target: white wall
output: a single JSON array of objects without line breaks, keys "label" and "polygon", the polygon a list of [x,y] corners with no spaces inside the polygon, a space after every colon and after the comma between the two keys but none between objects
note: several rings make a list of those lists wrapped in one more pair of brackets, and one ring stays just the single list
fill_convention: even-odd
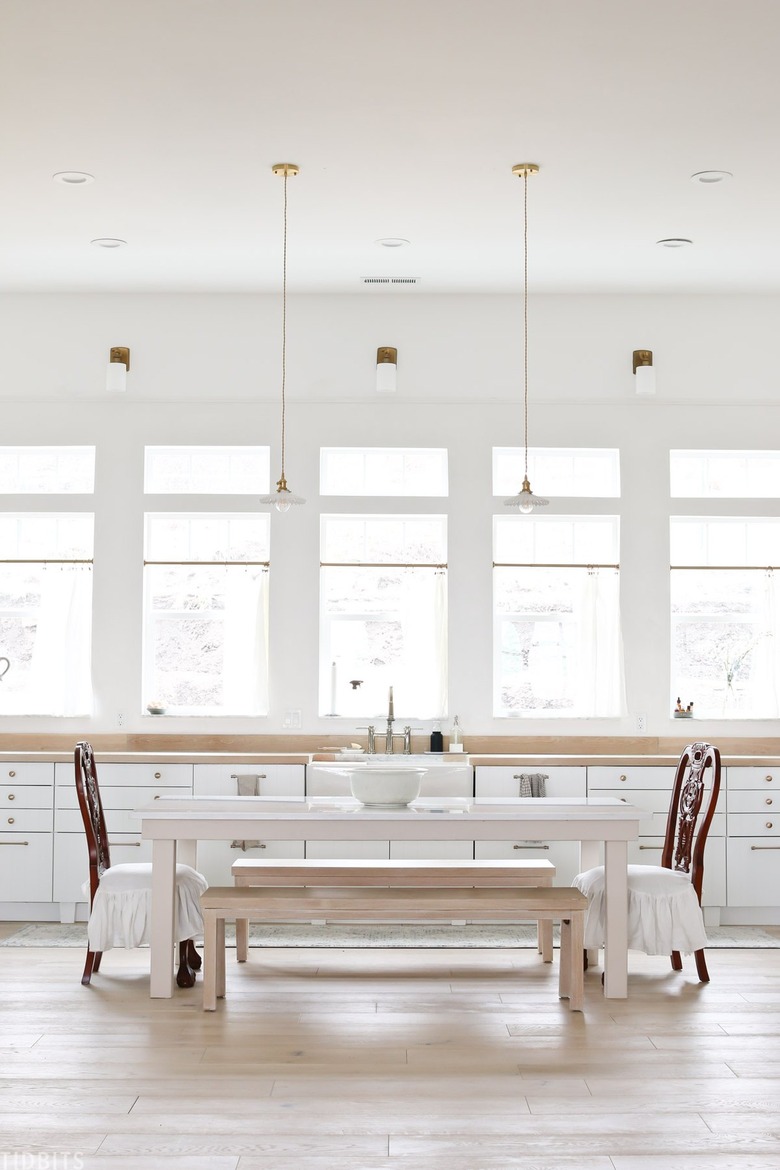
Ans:
[{"label": "white wall", "polygon": [[[450,709],[469,733],[634,734],[637,714],[647,715],[649,735],[670,734],[668,636],[668,447],[780,448],[780,375],[771,350],[780,297],[541,297],[531,301],[530,443],[540,445],[620,447],[624,496],[594,509],[622,515],[622,598],[630,715],[620,720],[494,720],[491,715],[491,516],[497,509],[490,486],[491,447],[522,443],[520,300],[512,297],[427,297],[414,293],[289,298],[287,474],[291,488],[307,497],[308,505],[272,519],[272,712],[265,720],[153,719],[141,714],[139,641],[142,547],[142,451],[145,443],[271,443],[273,479],[278,473],[280,343],[279,298],[232,295],[19,296],[0,299],[0,443],[96,443],[97,449],[94,675],[98,706],[93,721],[0,718],[0,731],[67,730],[85,734],[115,729],[120,711],[128,730],[278,732],[286,709],[301,709],[304,732],[334,732],[334,721],[317,718],[318,518],[320,511],[352,510],[348,502],[318,499],[318,447],[333,444],[440,445],[449,447]],[[373,390],[375,351],[380,344],[399,349],[398,393],[391,399],[378,399]],[[635,399],[630,356],[634,348],[653,348],[659,389],[655,400]],[[107,396],[102,385],[111,345],[130,345],[132,356],[126,397]],[[702,734],[780,734],[778,720],[696,724]],[[696,506],[696,513],[745,514],[743,505]],[[581,501],[556,500],[551,512],[586,511]],[[252,500],[227,498],[225,508],[253,508]],[[51,499],[27,502],[48,510]]]}]

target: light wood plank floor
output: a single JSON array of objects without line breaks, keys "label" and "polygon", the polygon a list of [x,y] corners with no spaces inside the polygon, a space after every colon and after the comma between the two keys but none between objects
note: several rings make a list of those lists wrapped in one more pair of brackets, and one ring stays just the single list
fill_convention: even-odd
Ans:
[{"label": "light wood plank floor", "polygon": [[148,999],[148,952],[111,951],[89,989],[79,985],[84,955],[77,949],[0,949],[0,1168],[13,1170],[227,1170],[767,1170],[780,1168],[780,951],[710,951],[711,985],[698,985],[690,958],[682,975],[670,972],[666,960],[631,955],[630,999],[604,1001],[597,970],[586,974],[586,1011],[572,1014],[557,998],[557,958],[552,970],[529,951],[251,950],[249,963],[238,967],[228,952],[228,998],[214,1014],[200,1011],[200,984],[168,1001]]}]

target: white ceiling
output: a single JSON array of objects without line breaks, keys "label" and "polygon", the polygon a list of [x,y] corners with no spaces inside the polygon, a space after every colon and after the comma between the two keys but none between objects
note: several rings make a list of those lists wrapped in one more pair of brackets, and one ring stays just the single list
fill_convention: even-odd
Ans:
[{"label": "white ceiling", "polygon": [[[268,290],[280,288],[283,183],[269,169],[280,160],[298,163],[302,173],[289,183],[289,290],[381,293],[363,286],[364,277],[417,277],[420,285],[395,294],[517,291],[522,277],[522,183],[510,175],[513,163],[535,161],[542,169],[529,188],[530,286],[537,291],[610,292],[777,292],[780,281],[778,0],[2,0],[0,7],[0,287],[9,290]],[[63,169],[90,171],[96,182],[78,189],[61,186],[50,177]],[[726,185],[702,186],[689,177],[704,169],[728,169],[735,177]],[[669,251],[655,242],[667,236],[690,237],[694,247]],[[90,246],[91,238],[120,236],[128,246],[112,251]],[[408,238],[410,246],[390,251],[374,242],[388,236]]]}]

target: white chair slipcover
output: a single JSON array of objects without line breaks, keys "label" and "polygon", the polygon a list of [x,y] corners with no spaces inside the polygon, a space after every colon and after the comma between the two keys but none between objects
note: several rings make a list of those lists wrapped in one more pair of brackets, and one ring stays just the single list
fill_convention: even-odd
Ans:
[{"label": "white chair slipcover", "polygon": [[[148,944],[151,936],[151,894],[152,868],[150,863],[118,863],[103,872],[93,903],[88,925],[88,943],[90,951],[104,952],[116,947],[132,948]],[[189,865],[176,864],[176,941],[202,937],[203,923],[200,906],[200,895],[208,886],[206,879]]]},{"label": "white chair slipcover", "polygon": [[[707,940],[703,917],[696,893],[688,874],[652,865],[628,865],[628,948],[652,955],[669,955],[675,951],[688,955],[707,946]],[[584,944],[586,949],[597,949],[604,944],[604,868],[599,866],[577,875],[572,884],[588,897],[589,905],[586,912]]]}]

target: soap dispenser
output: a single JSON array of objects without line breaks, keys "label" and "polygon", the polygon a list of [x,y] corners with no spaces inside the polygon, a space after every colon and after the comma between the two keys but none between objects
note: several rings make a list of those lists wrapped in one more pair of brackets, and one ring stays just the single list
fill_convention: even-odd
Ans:
[{"label": "soap dispenser", "polygon": [[464,749],[461,739],[461,730],[457,714],[453,720],[453,724],[450,737],[449,748],[449,752],[462,753]]},{"label": "soap dispenser", "polygon": [[430,751],[434,753],[439,753],[443,752],[443,737],[440,723],[435,721],[430,738]]}]

